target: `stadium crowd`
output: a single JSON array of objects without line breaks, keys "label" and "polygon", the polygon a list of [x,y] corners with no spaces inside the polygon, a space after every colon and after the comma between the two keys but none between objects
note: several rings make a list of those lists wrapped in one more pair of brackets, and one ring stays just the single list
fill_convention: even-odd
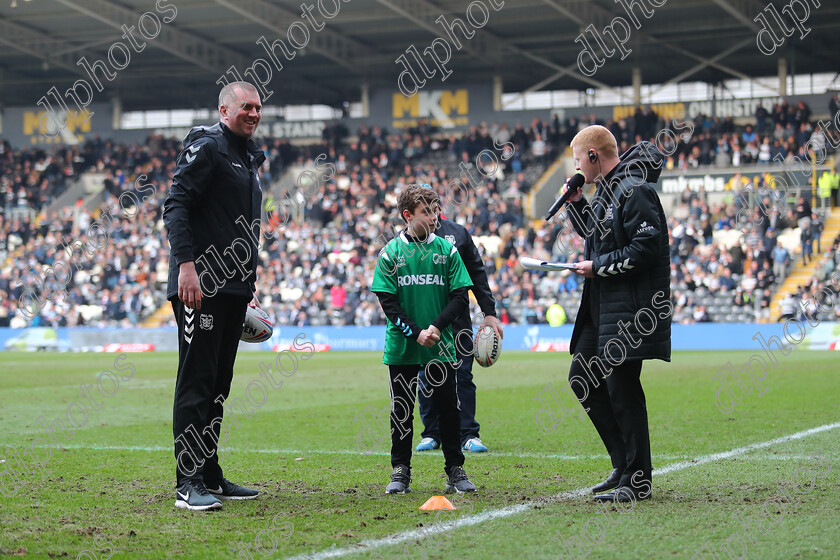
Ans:
[{"label": "stadium crowd", "polygon": [[[441,194],[447,216],[466,225],[481,248],[503,323],[543,323],[551,305],[565,305],[563,316],[574,311],[581,286],[575,276],[524,271],[517,260],[520,255],[574,261],[582,258],[580,242],[555,221],[551,224],[528,222],[521,205],[531,186],[579,128],[593,123],[594,117],[561,121],[556,116],[547,123],[536,119],[529,126],[498,124],[474,126],[462,134],[441,134],[425,122],[394,135],[377,126],[361,126],[352,139],[340,122],[326,126],[321,143],[300,148],[283,139],[262,139],[268,158],[263,170],[264,185],[278,181],[289,167],[312,165],[319,154],[327,155],[320,162],[334,167],[329,180],[284,199],[267,199],[279,209],[266,224],[258,289],[263,305],[279,325],[371,325],[385,322],[368,288],[377,252],[394,233],[395,194],[405,183],[427,182]],[[167,252],[161,209],[181,142],[154,135],[143,144],[121,145],[95,138],[77,146],[46,150],[12,150],[6,142],[0,146],[0,192],[4,205],[1,217],[0,326],[57,325],[127,326],[137,325],[164,304]],[[732,201],[710,205],[704,193],[685,192],[670,217],[674,320],[680,322],[766,318],[773,291],[795,260],[776,238],[787,228],[800,227],[803,259],[819,241],[820,217],[803,198],[792,207],[767,195],[758,203],[737,177],[733,178]],[[787,157],[803,153],[805,144],[818,135],[806,106],[784,104],[756,114],[756,126],[736,127],[730,119],[697,117],[693,136],[668,159],[668,166],[769,164],[777,153]],[[47,210],[71,180],[91,171],[104,174],[105,201],[92,213],[77,205]],[[625,147],[643,138],[652,139],[666,124],[651,110],[639,110],[628,119],[605,122]],[[836,239],[823,256],[817,246],[818,272],[796,297],[808,299],[826,285],[826,277],[840,265]],[[759,226],[728,247],[715,242],[715,232],[738,229],[737,216],[745,207]],[[72,278],[47,270],[58,259],[71,262]],[[88,242],[86,254],[78,248],[69,259],[65,247],[78,241]],[[129,192],[138,204],[121,212],[121,194]],[[20,309],[21,300],[41,309],[34,317]],[[154,197],[141,197],[137,185],[153,186]],[[710,312],[706,307],[726,301],[727,312]],[[820,315],[836,319],[839,308]],[[98,219],[105,227],[88,230]],[[59,295],[66,279],[67,298]],[[821,145],[830,150],[834,139]]]},{"label": "stadium crowd", "polygon": [[[785,99],[768,110],[759,101],[754,115],[755,124],[736,125],[732,117],[715,117],[699,114],[690,125],[694,128],[688,140],[673,144],[672,139],[687,131],[677,122],[668,123],[651,109],[637,108],[634,114],[623,119],[603,122],[591,115],[584,123],[572,118],[567,129],[573,133],[580,125],[601,124],[612,130],[618,141],[621,150],[644,139],[654,139],[660,130],[670,129],[674,135],[660,135],[660,139],[671,154],[666,161],[666,168],[686,170],[702,166],[737,167],[753,164],[767,165],[780,160],[788,162],[797,157],[804,161],[823,161],[826,155],[834,152],[840,141],[840,131],[832,125],[822,126],[812,118],[812,111],[802,100],[791,106]],[[840,109],[836,94],[829,104],[829,113],[832,118]]]}]

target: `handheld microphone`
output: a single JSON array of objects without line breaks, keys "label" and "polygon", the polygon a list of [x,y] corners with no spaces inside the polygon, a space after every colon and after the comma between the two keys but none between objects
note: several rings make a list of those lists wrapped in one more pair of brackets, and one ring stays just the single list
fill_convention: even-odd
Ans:
[{"label": "handheld microphone", "polygon": [[572,196],[576,194],[579,189],[583,186],[585,179],[583,175],[579,173],[577,173],[570,179],[567,185],[568,187],[566,192],[558,199],[554,203],[549,210],[545,218],[548,222],[560,209],[568,200]]}]

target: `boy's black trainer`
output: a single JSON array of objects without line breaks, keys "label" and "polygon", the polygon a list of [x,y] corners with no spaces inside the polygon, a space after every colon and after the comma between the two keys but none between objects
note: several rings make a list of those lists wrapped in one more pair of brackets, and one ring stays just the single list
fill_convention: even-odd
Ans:
[{"label": "boy's black trainer", "polygon": [[448,474],[448,479],[445,488],[445,492],[450,492],[454,491],[458,493],[472,492],[476,492],[476,487],[469,479],[463,468],[459,466],[451,468]]},{"label": "boy's black trainer", "polygon": [[386,488],[386,494],[403,494],[411,492],[410,483],[410,468],[403,465],[398,465],[394,467],[391,477],[391,481]]}]

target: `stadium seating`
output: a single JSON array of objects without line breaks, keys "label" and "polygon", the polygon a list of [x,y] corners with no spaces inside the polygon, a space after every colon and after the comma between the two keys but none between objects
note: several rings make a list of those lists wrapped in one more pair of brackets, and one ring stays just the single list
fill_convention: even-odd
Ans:
[{"label": "stadium seating", "polygon": [[[563,123],[533,123],[530,128],[514,126],[512,132],[495,124],[476,127],[457,137],[430,130],[410,130],[395,134],[363,126],[352,138],[329,125],[320,144],[297,148],[280,139],[262,139],[270,160],[264,170],[268,184],[277,184],[288,166],[309,164],[322,152],[338,168],[334,179],[306,202],[304,222],[287,224],[281,237],[265,240],[258,289],[264,306],[279,324],[310,325],[382,324],[385,320],[368,289],[372,263],[383,239],[391,238],[387,218],[394,214],[394,191],[408,182],[429,182],[446,198],[448,185],[462,173],[459,164],[471,167],[481,149],[492,149],[499,159],[501,167],[448,216],[466,225],[480,242],[503,320],[520,323],[545,323],[545,309],[557,301],[574,321],[582,285],[573,278],[524,277],[515,256],[526,254],[574,260],[582,258],[574,249],[561,254],[550,247],[556,232],[525,219],[521,201],[552,160],[531,154],[530,143],[539,135],[549,138],[550,153],[558,153],[578,127],[589,123],[570,119]],[[114,326],[173,324],[164,302],[167,252],[160,212],[180,145],[179,141],[151,135],[143,145],[121,145],[97,139],[78,146],[39,151],[2,149],[0,182],[3,267],[0,271],[0,325],[24,326],[41,324]],[[730,205],[709,205],[699,195],[682,200],[668,220],[675,237],[672,249],[675,321],[752,321],[770,318],[769,302],[755,304],[764,297],[754,285],[762,281],[750,264],[772,259],[757,248],[767,241],[765,231],[745,245],[739,234],[719,245],[744,199],[738,195]],[[118,220],[120,231],[110,232],[109,245],[84,260],[69,286],[68,301],[53,297],[34,320],[17,309],[22,294],[63,253],[57,238],[86,239],[85,229],[108,207],[117,207],[117,195],[135,189],[134,181],[142,174],[157,190],[157,198],[141,205],[139,218]],[[677,149],[668,165],[682,167],[719,164],[724,153],[730,166],[747,130],[733,123],[698,117],[699,134]],[[50,208],[50,204],[77,178],[92,171],[104,174],[106,197],[101,207],[90,211],[80,207]],[[624,123],[606,122],[624,144],[663,125],[662,119],[647,120],[628,117]],[[800,153],[802,144],[811,138],[813,125],[791,113],[782,123],[801,132],[778,143],[782,153]],[[493,148],[491,139],[501,134],[516,145],[515,154]],[[825,255],[834,268],[838,257],[835,244]],[[802,288],[815,294],[825,275]],[[796,208],[790,207],[786,230],[793,231]],[[736,305],[740,285],[747,304]],[[720,286],[728,268],[732,285]],[[749,156],[738,156],[738,165],[750,164]],[[779,283],[763,285],[773,294]],[[47,296],[55,286],[45,285]]]}]

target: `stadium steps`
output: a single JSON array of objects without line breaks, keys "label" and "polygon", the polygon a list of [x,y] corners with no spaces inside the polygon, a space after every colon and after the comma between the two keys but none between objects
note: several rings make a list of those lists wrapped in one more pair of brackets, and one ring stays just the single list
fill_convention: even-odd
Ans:
[{"label": "stadium steps", "polygon": [[167,320],[172,311],[170,303],[167,301],[162,305],[151,315],[146,319],[140,323],[140,326],[146,328],[159,328]]},{"label": "stadium steps", "polygon": [[572,158],[572,151],[570,147],[566,147],[558,158],[543,172],[526,197],[523,209],[526,215],[536,219],[541,218],[542,214],[550,207],[552,202],[556,199],[560,190],[565,182],[565,177],[574,173],[574,164]]},{"label": "stadium steps", "polygon": [[68,186],[65,191],[54,200],[46,209],[46,215],[57,212],[65,208],[71,208],[75,207],[77,201],[84,198],[86,194],[84,182],[78,177],[75,181],[69,182]]},{"label": "stadium steps", "polygon": [[[801,265],[801,252],[792,255],[792,259],[797,264],[774,295],[770,304],[770,322],[777,322],[781,315],[779,304],[788,293],[795,293],[800,286],[806,284],[813,274],[821,258],[821,254],[813,255],[809,265]],[[840,232],[840,209],[832,209],[824,225],[824,230],[821,236],[821,245],[824,249],[828,245],[829,249],[832,242]]]}]

